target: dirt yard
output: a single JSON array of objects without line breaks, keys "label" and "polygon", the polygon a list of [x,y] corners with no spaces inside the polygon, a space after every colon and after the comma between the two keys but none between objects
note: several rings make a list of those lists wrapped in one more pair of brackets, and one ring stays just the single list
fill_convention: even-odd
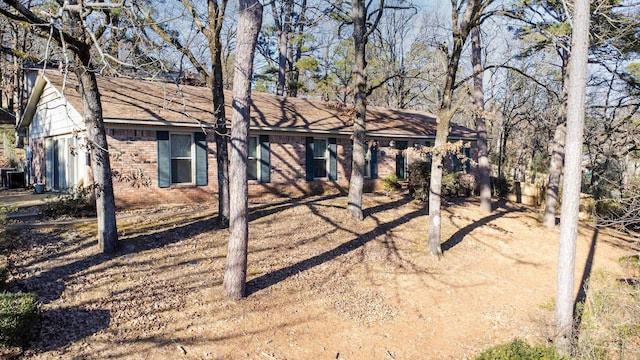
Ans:
[{"label": "dirt yard", "polygon": [[[42,324],[39,338],[21,358],[33,359],[458,359],[473,356],[487,347],[521,337],[532,343],[544,343],[551,337],[556,276],[558,229],[544,229],[535,210],[504,201],[497,203],[497,210],[488,216],[481,214],[475,201],[448,204],[444,210],[443,237],[444,259],[437,261],[426,250],[428,216],[423,206],[403,196],[365,195],[366,219],[361,224],[348,218],[345,197],[330,195],[298,200],[252,202],[249,246],[248,297],[238,302],[225,299],[222,287],[228,231],[215,228],[214,211],[206,208],[156,210],[150,213],[119,214],[120,251],[111,258],[97,253],[94,238],[95,224],[83,224],[15,230],[19,239],[9,256],[11,289],[36,292],[42,303]],[[604,270],[625,276],[617,259],[632,253],[630,240],[584,225],[579,230],[576,285],[593,273]]]}]

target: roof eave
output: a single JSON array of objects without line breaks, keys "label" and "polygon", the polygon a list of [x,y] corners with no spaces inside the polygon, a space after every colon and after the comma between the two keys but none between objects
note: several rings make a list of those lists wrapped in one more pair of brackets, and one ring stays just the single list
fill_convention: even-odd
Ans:
[{"label": "roof eave", "polygon": [[[214,129],[215,125],[208,123],[191,123],[175,121],[147,120],[137,120],[113,118],[105,118],[104,122],[108,124],[135,125],[152,127],[157,126],[167,126],[193,128],[197,128]],[[324,130],[288,127],[255,126],[250,126],[250,130],[257,131],[273,131],[289,133],[308,133],[332,135],[343,135],[348,136],[352,135],[352,130]],[[370,131],[366,134],[370,137],[399,138],[434,139],[436,135],[418,134],[398,134]],[[456,140],[476,140],[474,136],[455,136],[449,136],[449,139]]]},{"label": "roof eave", "polygon": [[38,76],[34,84],[32,92],[28,100],[23,116],[17,121],[16,127],[18,130],[26,128],[30,125],[36,112],[37,106],[43,91],[45,87],[48,82],[43,76]]}]

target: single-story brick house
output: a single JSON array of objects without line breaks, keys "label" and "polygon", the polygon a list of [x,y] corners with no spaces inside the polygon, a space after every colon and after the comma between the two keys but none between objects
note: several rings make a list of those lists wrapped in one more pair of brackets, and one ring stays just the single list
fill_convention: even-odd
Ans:
[{"label": "single-story brick house", "polygon": [[[114,182],[116,201],[120,206],[164,202],[199,202],[216,196],[217,178],[211,91],[207,88],[135,79],[98,77]],[[275,193],[296,196],[312,192],[323,192],[331,188],[348,189],[348,180],[351,172],[352,122],[349,108],[336,104],[299,98],[286,98],[253,91],[251,113],[249,155],[250,192],[254,194]],[[88,157],[83,146],[85,136],[80,95],[74,75],[70,74],[66,79],[57,71],[33,73],[30,82],[30,95],[24,115],[17,123],[18,134],[27,146],[30,163],[29,183],[45,183],[47,191],[65,191],[85,182],[88,174]],[[367,128],[370,147],[367,157],[367,188],[375,187],[380,178],[395,174],[400,178],[406,177],[407,165],[413,158],[401,149],[422,145],[430,146],[434,140],[436,123],[434,115],[422,112],[392,110],[369,106],[367,112]],[[450,140],[475,141],[475,132],[463,127],[453,125]],[[229,119],[233,111],[228,104],[226,112]],[[230,104],[231,94],[226,93],[226,101]]]}]

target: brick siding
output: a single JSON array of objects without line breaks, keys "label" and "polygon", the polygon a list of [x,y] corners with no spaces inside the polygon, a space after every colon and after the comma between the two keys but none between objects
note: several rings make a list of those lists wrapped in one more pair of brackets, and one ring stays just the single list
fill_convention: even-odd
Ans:
[{"label": "brick siding", "polygon": [[156,130],[108,129],[107,134],[110,155],[111,167],[114,174],[114,191],[117,205],[123,207],[138,207],[146,205],[181,203],[202,203],[208,201],[216,203],[217,182],[216,163],[214,148],[215,144],[212,133],[207,138],[208,143],[207,160],[208,182],[207,186],[172,186],[168,188],[158,188],[158,156],[156,134]]},{"label": "brick siding", "polygon": [[[166,188],[158,188],[158,156],[156,134],[156,130],[123,129],[109,128],[107,133],[116,202],[118,206],[130,208],[161,204],[188,204],[209,202],[215,205],[217,201],[217,175],[215,145],[213,133],[207,135],[208,149],[207,153],[208,175],[208,184],[204,186],[173,186]],[[322,179],[306,182],[305,175],[306,147],[305,142],[306,134],[298,135],[271,133],[269,137],[270,149],[270,183],[262,183],[255,181],[249,181],[249,191],[251,196],[270,196],[274,195],[296,197],[308,194],[318,194],[339,191],[344,193],[348,192],[351,165],[352,147],[350,137],[337,137],[337,181]],[[389,140],[378,140],[378,179],[365,179],[365,191],[381,190],[381,179],[396,173],[396,155],[398,151],[389,147]],[[33,155],[33,174],[32,183],[45,177],[45,139],[31,139]],[[408,160],[410,164],[420,156],[409,152]],[[412,147],[415,142],[410,140],[407,146]]]}]

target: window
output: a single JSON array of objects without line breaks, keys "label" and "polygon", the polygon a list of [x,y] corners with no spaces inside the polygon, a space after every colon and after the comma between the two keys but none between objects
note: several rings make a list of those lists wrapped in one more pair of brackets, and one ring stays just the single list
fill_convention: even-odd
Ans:
[{"label": "window", "polygon": [[261,135],[257,136],[250,136],[248,147],[247,172],[248,180],[257,181],[265,183],[270,182],[270,150],[269,135]]},{"label": "window", "polygon": [[[435,145],[434,144],[432,141],[428,140],[426,141],[425,142],[425,147],[430,148],[431,148]],[[430,150],[427,154],[426,152],[426,160],[427,162],[431,162],[432,158],[432,153]]]},{"label": "window", "polygon": [[315,179],[319,179],[326,178],[333,181],[337,180],[337,170],[338,166],[337,157],[337,138],[320,138],[306,137],[306,161],[305,165],[306,173],[305,177],[307,181],[311,181]]},{"label": "window", "polygon": [[460,172],[464,171],[465,173],[469,173],[471,169],[471,148],[467,147],[461,150],[458,154],[454,154],[453,157],[454,168],[454,172]]},{"label": "window", "polygon": [[187,133],[170,133],[166,131],[157,131],[158,167],[158,187],[168,187],[174,184],[192,184],[198,186],[207,185],[208,180],[207,163],[207,141],[206,136],[203,132]]},{"label": "window", "polygon": [[188,183],[192,183],[192,175],[193,171],[192,162],[193,162],[192,155],[192,134],[171,134],[170,142],[171,164],[171,184]]},{"label": "window", "polygon": [[314,139],[314,148],[313,152],[314,156],[313,163],[314,174],[314,178],[322,178],[327,177],[327,161],[328,157],[327,150],[327,139]]}]

